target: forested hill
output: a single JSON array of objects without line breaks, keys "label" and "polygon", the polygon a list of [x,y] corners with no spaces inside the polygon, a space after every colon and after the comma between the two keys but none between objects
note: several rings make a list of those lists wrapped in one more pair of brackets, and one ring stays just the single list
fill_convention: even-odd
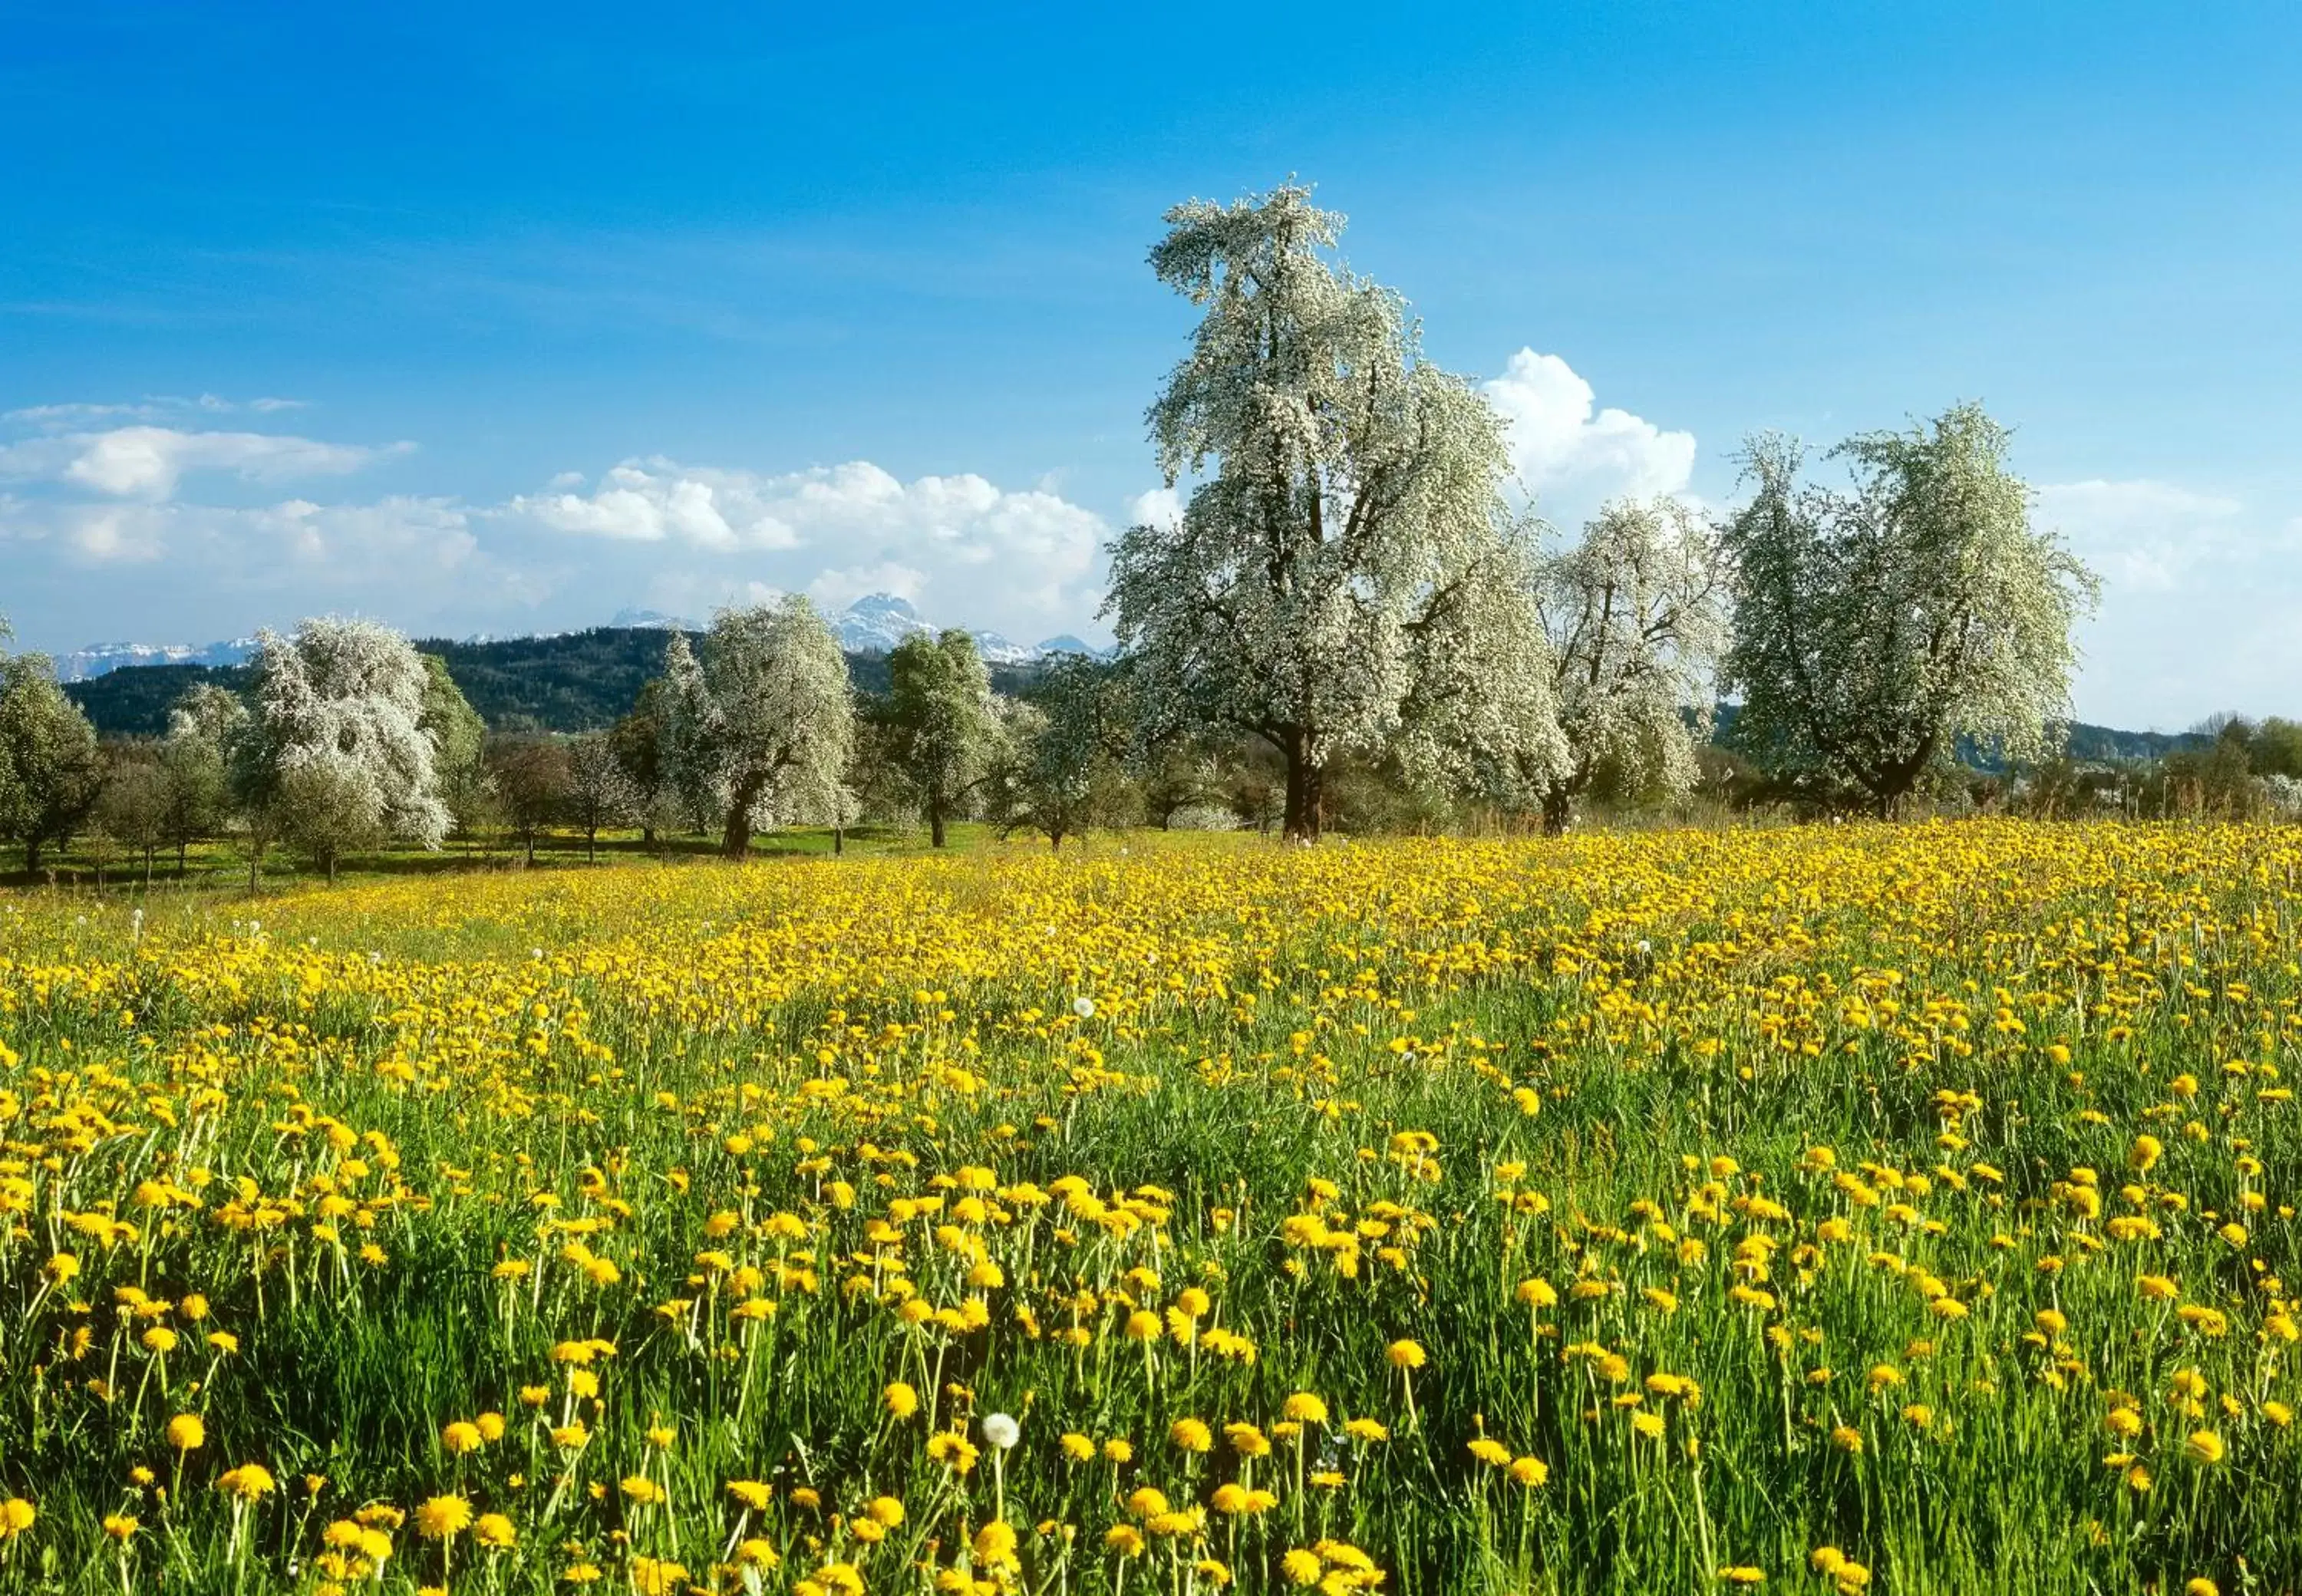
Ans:
[{"label": "forested hill", "polygon": [[[666,633],[659,628],[609,628],[556,635],[468,643],[435,639],[416,641],[418,650],[441,657],[472,705],[495,730],[575,732],[604,728],[630,710],[643,683],[660,672]],[[157,735],[164,732],[169,709],[194,685],[209,680],[237,690],[248,684],[248,668],[188,665],[128,667],[63,687],[104,735]],[[884,693],[889,683],[884,655],[849,653],[850,672],[859,690]],[[1012,693],[1030,679],[1032,666],[989,666],[995,687]]]},{"label": "forested hill", "polygon": [[[607,727],[630,709],[643,684],[660,671],[666,633],[659,628],[606,628],[562,634],[467,643],[436,639],[418,641],[419,650],[441,657],[470,702],[496,731],[576,732]],[[239,689],[248,680],[246,667],[159,665],[125,668],[64,687],[103,735],[155,736],[164,732],[169,708],[193,685],[206,680]],[[2205,741],[2199,735],[2130,732],[2082,724],[2071,727],[2071,752],[2082,761],[2150,759]],[[883,693],[889,684],[886,657],[877,653],[851,653],[846,657],[857,688],[868,693]],[[1011,694],[1029,682],[1034,666],[991,665],[994,686]]]}]

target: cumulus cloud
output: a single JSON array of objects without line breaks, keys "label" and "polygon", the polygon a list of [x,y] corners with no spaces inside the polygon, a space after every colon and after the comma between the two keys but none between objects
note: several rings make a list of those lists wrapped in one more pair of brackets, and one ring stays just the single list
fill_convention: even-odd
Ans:
[{"label": "cumulus cloud", "polygon": [[508,519],[563,533],[639,544],[669,544],[756,566],[744,578],[802,590],[834,609],[870,591],[895,592],[941,618],[1021,633],[1082,624],[1096,604],[1092,589],[1108,528],[1100,517],[1046,488],[1004,490],[979,475],[927,475],[906,482],[863,460],[782,474],[702,466],[652,457],[624,462],[589,485],[556,483],[553,491],[514,498],[500,512]]},{"label": "cumulus cloud", "polygon": [[1138,494],[1129,500],[1127,509],[1129,524],[1159,526],[1172,525],[1180,521],[1184,506],[1183,496],[1177,488],[1163,486]]},{"label": "cumulus cloud", "polygon": [[71,433],[0,446],[0,475],[92,490],[113,497],[163,500],[172,498],[184,475],[203,472],[228,473],[253,482],[343,474],[359,469],[386,453],[405,450],[407,444],[382,450],[288,435],[236,432],[189,432],[164,426],[137,424],[93,433]]},{"label": "cumulus cloud", "polygon": [[1545,516],[1564,525],[1577,525],[1609,498],[1684,493],[1691,480],[1697,443],[1692,433],[1664,430],[1624,408],[1597,407],[1595,390],[1561,357],[1524,348],[1511,357],[1503,374],[1486,382],[1482,390],[1508,423],[1508,446],[1515,469]]},{"label": "cumulus cloud", "polygon": [[706,467],[685,467],[660,459],[626,462],[605,473],[595,488],[584,491],[581,474],[561,474],[551,484],[559,491],[512,499],[508,509],[557,531],[651,542],[676,540],[718,550],[789,549],[797,545],[797,533],[779,516],[770,479]]}]

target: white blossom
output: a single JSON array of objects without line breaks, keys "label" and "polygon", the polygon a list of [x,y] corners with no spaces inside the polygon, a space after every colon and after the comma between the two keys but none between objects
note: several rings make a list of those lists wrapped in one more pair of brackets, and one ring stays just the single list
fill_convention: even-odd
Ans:
[{"label": "white blossom", "polygon": [[1734,735],[1768,769],[1826,802],[1853,793],[1884,814],[1927,775],[1953,763],[1962,739],[2015,760],[2041,755],[2066,708],[2077,654],[2071,630],[2096,599],[2096,578],[2052,534],[2029,525],[2030,490],[2006,465],[2011,434],[1975,405],[1962,405],[1910,432],[1862,433],[1832,451],[1853,466],[1854,492],[1844,494],[1798,480],[1803,455],[1796,443],[1771,435],[1752,441],[1745,469],[1757,491],[1726,528],[1726,549],[1735,562],[1736,617],[1724,676],[1744,697]]},{"label": "white blossom", "polygon": [[245,802],[257,809],[286,802],[290,794],[324,790],[349,826],[435,849],[446,834],[449,816],[436,790],[433,740],[421,726],[427,676],[422,659],[405,637],[372,621],[320,618],[305,620],[291,638],[266,631],[259,634],[248,718],[230,727],[234,781]]},{"label": "white blossom", "polygon": [[803,596],[792,595],[773,605],[722,610],[711,623],[700,661],[677,631],[668,643],[660,760],[665,784],[698,819],[709,818],[722,828],[724,849],[732,855],[745,852],[753,827],[842,819],[852,805],[842,783],[853,747],[853,706],[845,661],[836,635]]},{"label": "white blossom", "polygon": [[1228,206],[1197,201],[1174,208],[1150,262],[1160,279],[1205,309],[1189,356],[1175,368],[1148,418],[1168,485],[1199,475],[1179,517],[1130,526],[1113,544],[1110,612],[1122,644],[1134,653],[1149,731],[1211,731],[1263,738],[1287,760],[1287,833],[1306,838],[1319,831],[1321,774],[1340,752],[1397,752],[1420,779],[1489,777],[1528,763],[1544,769],[1560,754],[1541,630],[1533,620],[1524,552],[1508,538],[1500,487],[1508,463],[1500,419],[1472,387],[1425,361],[1399,296],[1328,262],[1342,221],[1311,206],[1308,190],[1293,186]]},{"label": "white blossom", "polygon": [[1697,779],[1695,752],[1710,731],[1715,694],[1714,668],[1726,634],[1726,586],[1715,534],[1681,500],[1661,498],[1610,503],[1587,525],[1579,542],[1545,560],[1537,592],[1542,620],[1556,663],[1558,714],[1571,754],[1563,771],[1541,795],[1547,827],[1562,829],[1575,798],[1593,791],[1620,798],[1663,800],[1684,794]]}]

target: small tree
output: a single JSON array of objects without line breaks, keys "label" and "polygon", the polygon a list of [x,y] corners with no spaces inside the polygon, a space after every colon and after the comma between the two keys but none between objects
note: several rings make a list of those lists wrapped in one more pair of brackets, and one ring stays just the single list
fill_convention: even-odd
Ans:
[{"label": "small tree", "polygon": [[23,844],[27,873],[38,873],[46,847],[67,841],[88,816],[101,790],[102,765],[94,729],[83,713],[62,690],[46,654],[0,656],[0,831]]},{"label": "small tree", "polygon": [[189,845],[222,830],[229,813],[226,750],[248,720],[245,706],[235,694],[205,682],[190,689],[171,711],[169,731],[161,746],[160,760],[169,777],[165,841],[177,851],[179,878],[187,874]]},{"label": "small tree", "polygon": [[970,634],[950,628],[931,640],[923,633],[908,636],[889,654],[890,692],[883,710],[891,760],[928,821],[933,847],[946,846],[948,821],[961,813],[988,772],[1000,734],[987,670]]},{"label": "small tree", "polygon": [[109,765],[93,815],[94,822],[119,844],[143,857],[145,886],[151,884],[155,854],[171,838],[170,822],[174,807],[172,774],[155,750],[146,746],[116,752]]},{"label": "small tree", "polygon": [[853,746],[853,705],[845,661],[836,636],[803,596],[792,595],[771,606],[723,610],[714,618],[699,660],[676,632],[668,648],[658,754],[663,780],[700,816],[717,820],[727,857],[745,855],[755,826],[842,818],[841,782]]},{"label": "small tree", "polygon": [[1715,699],[1714,668],[1726,634],[1726,587],[1715,535],[1699,516],[1676,499],[1609,504],[1588,525],[1579,544],[1544,562],[1537,599],[1556,665],[1556,697],[1569,757],[1541,790],[1544,830],[1555,835],[1566,829],[1575,800],[1588,794],[1651,802],[1676,797],[1691,790],[1698,777],[1697,751],[1707,741]]},{"label": "small tree", "polygon": [[568,819],[585,834],[587,862],[596,861],[596,836],[602,828],[627,824],[638,811],[635,796],[611,734],[593,734],[577,738],[567,747],[567,781],[566,811]]},{"label": "small tree", "polygon": [[316,618],[304,622],[292,638],[260,633],[248,719],[233,734],[227,752],[228,779],[249,835],[252,882],[267,836],[286,834],[332,875],[342,853],[393,836],[436,850],[450,819],[437,793],[432,736],[421,725],[428,677],[420,658],[403,636],[369,622]]},{"label": "small tree", "polygon": [[632,709],[605,735],[622,777],[630,811],[642,827],[642,845],[652,848],[656,842],[656,824],[664,802],[660,757],[663,728],[662,714],[665,678],[658,677],[643,685]]},{"label": "small tree", "polygon": [[541,737],[502,740],[489,749],[488,768],[502,813],[523,848],[525,863],[533,866],[537,841],[564,811],[573,785],[568,752],[557,740]]},{"label": "small tree", "polygon": [[443,658],[424,653],[421,658],[425,677],[418,727],[433,740],[434,784],[453,832],[469,838],[491,813],[491,774],[485,760],[486,724],[455,682]]},{"label": "small tree", "polygon": [[318,760],[289,765],[280,775],[274,803],[281,835],[333,884],[340,861],[346,854],[373,849],[384,841],[387,835],[372,782],[355,766],[345,760]]},{"label": "small tree", "polygon": [[1827,802],[1855,793],[1878,815],[1890,815],[1923,777],[1945,769],[1965,739],[2011,760],[2037,758],[2049,747],[2049,728],[2065,714],[2076,656],[2071,627],[2096,601],[2097,580],[2052,533],[2031,527],[2029,488],[2006,465],[2010,433],[1970,403],[1904,433],[1861,433],[1832,451],[1852,466],[1855,491],[1844,494],[1800,482],[1802,450],[1777,436],[1754,439],[1745,453],[1745,476],[1756,491],[1726,529],[1725,548],[1734,565],[1736,613],[1723,683],[1743,696],[1733,735],[1771,777]]},{"label": "small tree", "polygon": [[1027,826],[1046,835],[1058,852],[1065,836],[1085,837],[1090,827],[1124,821],[1132,791],[1119,763],[1128,741],[1117,684],[1110,669],[1080,655],[1064,655],[1045,668],[1028,703],[1001,701],[1003,733],[998,772],[994,779],[1004,833]]}]

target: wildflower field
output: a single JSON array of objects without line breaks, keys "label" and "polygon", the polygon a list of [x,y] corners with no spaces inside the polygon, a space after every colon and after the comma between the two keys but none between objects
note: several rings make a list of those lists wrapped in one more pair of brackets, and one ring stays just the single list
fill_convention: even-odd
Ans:
[{"label": "wildflower field", "polygon": [[0,1592],[2280,1592],[2302,1586],[2294,1205],[2302,1147],[2288,1081],[2302,1016],[2291,831],[1979,823],[1280,847],[1231,839],[1028,853],[511,874],[154,907],[24,895],[0,911]]}]

